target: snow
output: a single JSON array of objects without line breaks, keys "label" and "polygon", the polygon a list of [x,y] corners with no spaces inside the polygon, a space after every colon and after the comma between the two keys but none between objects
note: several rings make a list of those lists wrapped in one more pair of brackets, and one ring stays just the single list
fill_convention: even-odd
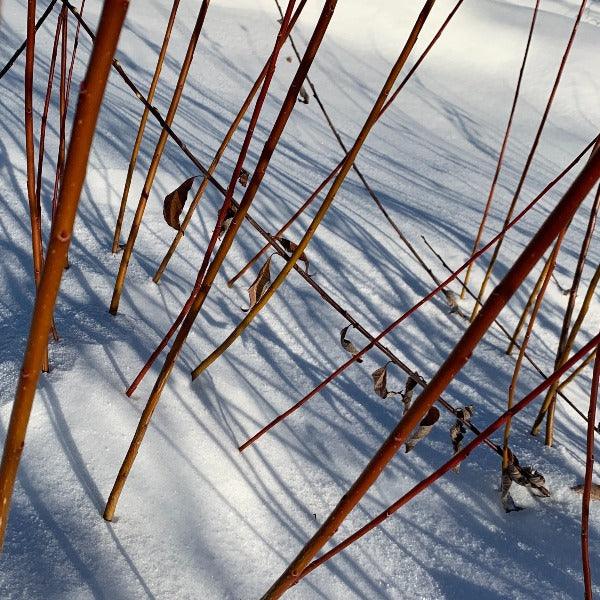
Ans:
[{"label": "snow", "polygon": [[[179,598],[244,599],[260,597],[327,516],[401,416],[401,402],[375,396],[369,374],[385,360],[375,350],[241,456],[236,447],[307,392],[348,357],[338,343],[343,320],[294,274],[232,349],[192,385],[188,374],[241,320],[252,273],[232,290],[225,283],[263,243],[251,228],[243,227],[165,390],[110,525],[100,516],[161,361],[129,400],[123,392],[174,319],[189,292],[221,199],[211,188],[159,287],[150,280],[173,235],[162,219],[162,198],[196,170],[173,143],[167,145],[130,267],[118,317],[107,312],[120,257],[110,254],[112,231],[142,107],[114,72],[107,90],[82,197],[71,254],[55,315],[61,341],[51,346],[52,373],[41,378],[20,470],[0,570],[0,598]],[[584,475],[585,425],[573,411],[559,402],[556,447],[549,449],[527,433],[540,401],[513,422],[513,446],[521,460],[541,470],[553,496],[539,501],[519,488],[514,499],[528,510],[506,515],[499,502],[499,457],[483,447],[472,454],[457,474],[451,473],[372,532],[288,591],[288,598],[581,598],[580,498],[568,489]],[[441,40],[369,138],[357,161],[393,218],[441,278],[445,273],[420,239],[423,234],[453,268],[467,258],[493,174],[529,26],[533,0],[466,0]],[[351,173],[307,252],[318,282],[375,334],[433,287]],[[211,5],[174,128],[206,165],[272,47],[278,16],[273,1],[220,0]],[[310,75],[347,143],[357,133],[423,3],[343,0]],[[23,57],[0,83],[0,243],[5,257],[1,264],[0,429],[6,430],[33,300],[22,127]],[[536,194],[598,133],[598,55],[600,2],[589,3],[519,206]],[[339,161],[342,154],[315,103],[296,106],[251,213],[272,231],[285,220]],[[485,241],[499,230],[545,104],[578,4],[575,0],[543,0],[513,131]],[[333,539],[340,542],[450,457],[450,415],[445,412],[430,436],[409,455],[399,454]],[[506,339],[494,328],[444,396],[455,405],[475,404],[474,423],[482,427],[503,410],[514,361],[504,354]],[[432,376],[466,327],[437,297],[386,338],[386,344],[426,378]],[[149,86],[170,3],[132,1],[117,57],[142,90]],[[566,300],[552,283],[529,348],[539,365],[550,373]],[[183,1],[155,103],[165,114],[199,2]],[[501,276],[568,185],[566,180],[548,195],[508,236],[495,275]],[[282,59],[293,52],[287,44],[245,168],[253,168],[296,66]],[[25,0],[3,0],[0,28],[0,65],[24,39]],[[568,286],[589,213],[590,197],[569,228],[556,276]],[[34,106],[42,107],[55,13],[40,32]],[[159,130],[151,119],[131,194],[127,228]],[[47,212],[57,140],[55,103],[49,121],[44,191]],[[421,50],[455,3],[439,0],[417,46]],[[592,573],[600,573],[600,508],[591,506]],[[590,368],[566,393],[584,412],[588,404]],[[512,329],[540,266],[501,317]],[[321,4],[309,2],[295,38],[304,48]],[[226,183],[243,136],[237,135],[216,175]],[[581,345],[599,330],[597,297],[580,340]],[[80,80],[91,44],[83,32],[74,78]],[[520,397],[540,380],[526,363],[519,384]],[[583,276],[587,283],[600,257],[596,236]],[[88,0],[84,14],[95,25],[101,2]],[[401,387],[406,377],[390,366],[389,388]],[[296,240],[309,221],[305,216],[289,233]],[[348,335],[359,348],[365,340],[352,328]]]}]

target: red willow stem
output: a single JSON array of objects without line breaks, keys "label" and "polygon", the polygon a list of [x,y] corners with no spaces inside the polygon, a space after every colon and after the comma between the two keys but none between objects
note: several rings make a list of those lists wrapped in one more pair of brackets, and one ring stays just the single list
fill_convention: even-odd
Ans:
[{"label": "red willow stem", "polygon": [[[549,215],[504,277],[489,296],[477,317],[469,326],[448,357],[426,387],[403,416],[360,475],[323,524],[264,596],[263,600],[272,600],[279,597],[295,582],[312,559],[334,534],[347,516],[368,491],[408,437],[443,392],[468,361],[480,340],[552,242],[567,225],[593,186],[600,178],[600,152],[596,151],[554,209]],[[355,359],[365,353],[364,349],[352,358]]]},{"label": "red willow stem", "polygon": [[62,28],[62,10],[57,19],[56,27],[49,69],[47,88],[41,120],[39,144],[37,178],[36,191],[36,201],[38,213],[41,214],[41,195],[44,155],[47,120],[52,93],[58,46],[60,35]]},{"label": "red willow stem", "polygon": [[0,468],[0,549],[3,543],[17,471],[25,443],[25,436],[47,343],[54,308],[64,267],[85,175],[94,131],[112,60],[129,3],[127,0],[104,0],[97,37],[93,47],[86,75],[81,85],[65,169],[64,183],[61,187],[57,210],[51,231],[48,252],[35,301],[27,345],[11,412]]},{"label": "red willow stem", "polygon": [[[579,11],[576,18],[566,47],[541,120],[512,200],[505,219],[505,223],[511,218],[522,190],[536,151],[558,88],[568,58],[586,5],[587,0],[582,0]],[[478,298],[480,301],[483,297],[493,269],[499,255],[505,237],[501,237],[494,251],[480,287],[478,294]],[[471,319],[472,321],[477,314],[480,305],[475,302]]]},{"label": "red willow stem", "polygon": [[64,166],[66,135],[66,80],[67,74],[66,70],[67,54],[67,31],[68,13],[64,5],[60,13],[60,17],[62,21],[61,42],[60,80],[59,89],[59,143],[54,182],[54,188],[52,200],[52,216],[54,216],[56,209],[60,183],[62,178],[62,173]]},{"label": "red willow stem", "polygon": [[560,368],[543,381],[520,401],[511,408],[505,412],[442,466],[412,488],[399,499],[383,511],[376,517],[321,556],[310,563],[302,572],[298,579],[303,578],[379,525],[447,473],[467,458],[475,448],[485,441],[506,422],[524,409],[555,381],[594,348],[600,344],[600,335],[598,335],[583,347]]},{"label": "red willow stem", "polygon": [[[526,45],[519,73],[512,104],[497,163],[480,224],[476,236],[471,253],[475,252],[481,241],[488,215],[492,205],[496,187],[502,167],[507,146],[517,105],[526,64],[530,48],[539,8],[540,0],[536,0],[536,2],[533,12]],[[466,288],[469,282],[472,266],[471,264],[467,270],[464,279],[465,283],[461,291],[461,298],[465,298]]]},{"label": "red willow stem", "polygon": [[461,272],[493,246],[500,237],[513,226],[561,179],[583,156],[596,142],[598,138],[594,138],[563,172],[545,187],[540,194],[536,197],[488,243],[474,254],[459,268],[450,274],[447,279],[443,281],[441,285],[435,288],[378,335],[368,344],[334,371],[309,393],[287,410],[279,415],[250,438],[239,447],[240,452],[244,450],[272,428],[293,413],[324,388],[358,359],[374,347],[374,343],[380,340],[432,298],[444,287],[459,276]]},{"label": "red willow stem", "polygon": [[[43,250],[41,226],[41,210],[37,203],[36,190],[36,175],[34,139],[33,106],[33,80],[35,56],[35,24],[36,0],[28,0],[27,9],[27,27],[26,56],[24,86],[25,134],[27,181],[27,192],[30,215],[32,252],[35,285],[37,290],[39,285],[43,263]],[[49,369],[47,347],[42,364],[42,370],[46,373]]]},{"label": "red willow stem", "polygon": [[[440,37],[460,7],[464,0],[460,0],[446,18],[430,42],[419,57],[382,108],[378,120],[384,114],[396,99],[401,91],[408,82],[424,60]],[[345,162],[348,152],[345,152],[344,156],[337,165],[326,178],[313,192],[302,205],[278,231],[273,237],[281,236],[285,231],[312,203],[329,183],[333,180]],[[265,253],[270,244],[265,244],[253,258],[232,278],[228,282],[228,286],[233,286],[238,279]]]},{"label": "red willow stem", "polygon": [[588,418],[586,449],[586,465],[582,503],[581,532],[582,565],[585,594],[585,600],[592,600],[593,596],[592,589],[592,580],[589,553],[589,509],[591,493],[594,461],[594,439],[595,433],[594,428],[600,376],[600,353],[596,352],[596,357],[594,363]]},{"label": "red willow stem", "polygon": [[[67,80],[66,93],[66,99],[65,101],[67,110],[69,104],[70,96],[70,92],[75,60],[79,42],[79,37],[81,24],[78,20],[77,22],[71,58]],[[82,0],[81,6],[79,12],[82,16],[84,9],[86,0]],[[65,5],[65,9],[67,8]]]},{"label": "red willow stem", "polygon": [[337,0],[326,0],[303,58],[291,83],[278,115],[264,146],[253,174],[235,215],[220,245],[215,257],[208,268],[200,289],[174,341],[144,409],[133,438],[112,489],[103,515],[106,520],[112,520],[118,500],[159,400],[183,345],[200,310],[212,283],[216,277],[218,272],[238,230],[252,203],[297,100],[299,91],[320,46],[334,12]]}]

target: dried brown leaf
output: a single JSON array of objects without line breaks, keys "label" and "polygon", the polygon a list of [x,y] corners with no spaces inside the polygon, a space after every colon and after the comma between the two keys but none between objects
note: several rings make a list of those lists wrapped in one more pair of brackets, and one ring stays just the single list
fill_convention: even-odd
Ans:
[{"label": "dried brown leaf", "polygon": [[404,392],[402,392],[402,400],[404,407],[404,413],[409,409],[412,402],[412,398],[414,389],[418,383],[416,379],[411,375],[409,375],[406,382]]},{"label": "dried brown leaf", "polygon": [[242,168],[239,175],[238,180],[240,184],[244,187],[246,187],[248,183],[249,177],[249,173],[246,169]]},{"label": "dried brown leaf", "polygon": [[[470,423],[471,418],[474,411],[474,406],[470,405],[463,408],[457,409],[456,414],[457,418],[450,430],[450,435],[454,454],[456,454],[461,448],[466,431],[465,423]],[[460,467],[460,463],[453,470],[458,473]]]},{"label": "dried brown leaf", "polygon": [[307,91],[303,84],[302,85],[299,92],[299,96],[298,101],[305,104],[309,104],[309,96]]},{"label": "dried brown leaf", "polygon": [[218,238],[220,239],[225,234],[229,227],[237,211],[236,207],[231,206],[228,210],[225,219],[221,225],[220,232]]},{"label": "dried brown leaf", "polygon": [[[280,244],[283,248],[289,255],[293,254],[298,247],[298,245],[290,240],[281,236],[279,236],[274,239],[278,240]],[[309,265],[309,261],[304,252],[300,256],[298,260],[303,261],[305,265],[305,270],[308,274]]]},{"label": "dried brown leaf", "polygon": [[461,310],[459,303],[459,297],[454,291],[443,288],[442,291],[450,308],[450,314],[456,314],[464,319],[468,318],[466,314]]},{"label": "dried brown leaf", "polygon": [[550,495],[548,491],[544,486],[545,480],[544,476],[538,471],[528,466],[521,466],[516,456],[509,450],[510,463],[506,469],[511,480],[518,485],[529,488],[534,488],[542,493],[543,496],[548,496]]},{"label": "dried brown leaf", "polygon": [[250,304],[248,309],[241,309],[246,312],[254,307],[255,304],[259,301],[266,289],[271,284],[270,263],[272,258],[272,254],[261,268],[255,280],[248,289],[249,299]]},{"label": "dried brown leaf", "polygon": [[[343,348],[348,352],[353,355],[358,354],[358,350],[351,341],[346,339],[346,335],[349,328],[354,325],[349,325],[341,330],[340,335],[340,341]],[[362,362],[362,358],[357,358],[356,362]]]},{"label": "dried brown leaf", "polygon": [[383,399],[387,397],[389,393],[387,389],[387,368],[389,363],[385,363],[387,364],[375,370],[372,374],[373,383],[374,387],[374,391]]},{"label": "dried brown leaf", "polygon": [[182,228],[181,227],[179,219],[187,199],[187,195],[196,177],[191,177],[183,182],[180,186],[166,196],[164,200],[163,211],[163,215],[166,223],[178,231]]},{"label": "dried brown leaf", "polygon": [[439,420],[440,414],[438,407],[431,407],[416,429],[407,440],[405,446],[405,452],[408,453],[416,446],[418,442],[425,438],[431,431],[436,422]]}]

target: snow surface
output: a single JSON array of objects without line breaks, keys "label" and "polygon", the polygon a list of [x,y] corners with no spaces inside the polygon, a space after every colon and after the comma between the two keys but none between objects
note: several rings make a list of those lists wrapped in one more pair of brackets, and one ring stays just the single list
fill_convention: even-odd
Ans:
[{"label": "snow surface", "polygon": [[[62,341],[51,346],[52,373],[41,378],[18,479],[0,571],[0,598],[178,598],[251,599],[263,593],[317,528],[363,468],[401,414],[400,402],[374,396],[369,374],[385,361],[375,351],[241,456],[236,447],[347,359],[338,339],[345,322],[294,274],[238,343],[192,385],[188,373],[241,320],[246,284],[228,290],[225,282],[263,242],[244,225],[167,386],[120,501],[114,523],[105,523],[100,515],[150,389],[156,368],[130,400],[122,393],[177,314],[190,288],[221,197],[211,188],[159,287],[150,279],[173,235],[162,219],[162,197],[196,171],[173,143],[167,145],[130,268],[118,317],[106,312],[120,258],[110,254],[112,232],[141,106],[114,72],[108,87],[92,153],[71,252],[71,267],[65,274],[55,317]],[[513,424],[513,446],[522,460],[543,471],[553,497],[539,501],[520,488],[514,496],[527,510],[506,515],[498,501],[499,458],[483,447],[472,454],[458,473],[448,475],[374,531],[303,580],[286,597],[299,599],[582,598],[580,561],[580,498],[569,489],[584,473],[584,424],[570,408],[558,403],[556,447],[548,450],[528,433],[538,402]],[[467,258],[491,180],[523,52],[533,0],[467,0],[437,46],[368,139],[358,162],[389,212],[441,278],[445,273],[420,239],[424,234],[454,268]],[[432,288],[429,281],[351,173],[308,251],[318,281],[375,334]],[[270,50],[279,17],[272,1],[218,0],[211,6],[174,128],[207,165]],[[310,75],[347,142],[358,132],[423,2],[343,0]],[[6,430],[33,300],[24,160],[21,58],[0,84],[0,241],[4,258],[0,267],[0,382],[0,429]],[[600,2],[590,2],[519,205],[539,192],[598,132]],[[341,153],[316,104],[297,105],[251,212],[272,230],[284,221],[339,160]],[[485,240],[498,231],[545,104],[578,4],[575,0],[543,0],[510,145]],[[409,455],[398,455],[334,538],[340,541],[450,457],[450,416],[445,412],[434,432]],[[514,360],[504,355],[506,341],[496,328],[487,335],[445,396],[456,405],[475,404],[475,424],[486,424],[503,409]],[[449,316],[443,299],[435,299],[388,337],[389,346],[428,379],[464,331],[464,322]],[[149,85],[170,3],[150,0],[132,2],[118,50],[119,60],[143,90]],[[531,353],[547,372],[551,371],[565,300],[552,283],[531,342]],[[199,2],[184,0],[155,102],[165,113]],[[501,276],[568,185],[565,180],[509,234],[496,273]],[[287,44],[247,162],[252,169],[295,68]],[[24,39],[25,0],[3,0],[0,30],[0,65]],[[590,198],[572,223],[559,259],[557,278],[568,286],[591,204]],[[35,92],[36,124],[43,98],[56,12],[40,32]],[[159,129],[151,121],[130,199],[136,201]],[[591,556],[594,575],[600,578],[600,509],[594,504],[591,515]],[[454,2],[439,0],[416,48],[422,49]],[[540,266],[501,316],[513,327]],[[309,2],[295,38],[304,47],[321,4]],[[582,410],[587,409],[590,369],[567,392]],[[238,134],[216,175],[226,182],[242,138]],[[49,122],[47,166],[56,154],[56,102]],[[80,81],[91,44],[83,33],[74,78]],[[519,395],[531,389],[540,378],[526,363],[519,384]],[[600,328],[600,312],[595,301],[580,342]],[[583,276],[586,282],[600,257],[597,235]],[[95,25],[101,2],[88,0],[84,13]],[[47,212],[53,168],[45,169],[44,208]],[[390,387],[403,385],[404,375],[390,370]],[[307,223],[306,216],[290,233],[296,239]]]}]

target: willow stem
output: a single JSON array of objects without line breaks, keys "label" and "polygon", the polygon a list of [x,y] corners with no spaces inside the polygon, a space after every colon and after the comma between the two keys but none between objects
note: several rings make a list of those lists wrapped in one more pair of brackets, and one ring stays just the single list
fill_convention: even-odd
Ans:
[{"label": "willow stem", "polygon": [[81,85],[72,134],[64,172],[64,184],[61,188],[57,209],[50,236],[48,251],[35,301],[26,350],[13,403],[0,466],[0,548],[3,544],[14,485],[21,456],[24,448],[26,431],[44,356],[53,313],[71,237],[77,209],[85,176],[90,149],[101,103],[116,46],[129,4],[128,0],[105,0],[99,24],[97,39],[93,47],[86,75]]},{"label": "willow stem", "polygon": [[[120,246],[120,236],[132,180],[149,115],[149,108],[145,107],[141,117],[133,148],[131,155],[114,232],[112,247],[112,253],[118,253]],[[171,9],[155,69],[146,100],[148,103],[152,103],[159,80],[162,68],[167,51],[179,4],[179,0],[174,0]]]}]

